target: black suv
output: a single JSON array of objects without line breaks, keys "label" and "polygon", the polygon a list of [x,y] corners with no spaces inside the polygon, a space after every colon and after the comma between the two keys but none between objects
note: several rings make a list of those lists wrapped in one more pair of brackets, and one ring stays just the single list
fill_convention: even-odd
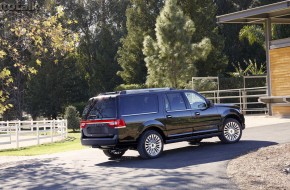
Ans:
[{"label": "black suv", "polygon": [[125,90],[125,91],[105,93],[90,99],[82,114],[81,129],[81,143],[84,145],[102,149],[107,156],[111,158],[119,158],[129,149],[137,150],[142,158],[156,158],[162,154],[164,144],[185,141],[192,143],[199,143],[202,139],[217,136],[224,143],[234,143],[239,141],[242,135],[242,131],[245,127],[245,122],[244,117],[239,107],[232,105],[214,104],[195,91],[189,90],[179,90],[168,88],[155,88],[153,89]]}]

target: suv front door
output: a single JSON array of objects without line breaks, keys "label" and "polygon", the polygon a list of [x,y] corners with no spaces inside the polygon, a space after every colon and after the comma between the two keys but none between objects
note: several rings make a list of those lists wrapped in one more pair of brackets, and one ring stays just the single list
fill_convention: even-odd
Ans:
[{"label": "suv front door", "polygon": [[196,92],[188,91],[189,92],[184,92],[186,98],[193,116],[192,119],[194,123],[193,126],[193,134],[212,132],[218,131],[218,126],[221,121],[221,115],[220,115],[215,107],[207,105],[207,103],[204,97],[197,93]]}]

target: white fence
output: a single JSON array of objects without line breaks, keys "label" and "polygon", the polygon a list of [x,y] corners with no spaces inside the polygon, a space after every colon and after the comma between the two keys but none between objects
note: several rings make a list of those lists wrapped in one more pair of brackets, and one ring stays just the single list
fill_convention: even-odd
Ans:
[{"label": "white fence", "polygon": [[41,121],[0,121],[0,149],[5,149],[5,147],[10,148],[17,148],[25,146],[37,145],[45,143],[49,143],[61,140],[67,138],[67,120],[45,120]]},{"label": "white fence", "polygon": [[267,105],[264,104],[258,101],[259,97],[267,96],[267,87],[257,87],[253,88],[249,88],[233,89],[221,90],[205,91],[199,92],[208,98],[209,99],[216,103],[235,104],[239,106],[246,115],[247,111],[248,113],[252,113],[263,112],[266,114],[268,111]]}]

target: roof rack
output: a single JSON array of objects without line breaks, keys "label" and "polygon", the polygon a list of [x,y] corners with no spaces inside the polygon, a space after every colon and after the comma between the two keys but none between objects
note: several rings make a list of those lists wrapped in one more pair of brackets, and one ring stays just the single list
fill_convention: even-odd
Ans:
[{"label": "roof rack", "polygon": [[98,95],[115,95],[120,94],[120,91],[115,91],[117,92],[107,92],[101,93]]},{"label": "roof rack", "polygon": [[133,94],[140,93],[153,92],[164,91],[175,90],[175,88],[149,88],[145,89],[140,89],[128,90],[124,90],[119,93],[121,94]]}]

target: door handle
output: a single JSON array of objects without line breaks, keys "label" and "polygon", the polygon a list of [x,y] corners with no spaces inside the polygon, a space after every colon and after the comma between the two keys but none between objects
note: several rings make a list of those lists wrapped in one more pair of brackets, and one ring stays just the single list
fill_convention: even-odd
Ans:
[{"label": "door handle", "polygon": [[198,116],[200,115],[200,112],[195,112],[195,115]]},{"label": "door handle", "polygon": [[172,116],[170,115],[165,116],[168,118],[172,118]]}]

